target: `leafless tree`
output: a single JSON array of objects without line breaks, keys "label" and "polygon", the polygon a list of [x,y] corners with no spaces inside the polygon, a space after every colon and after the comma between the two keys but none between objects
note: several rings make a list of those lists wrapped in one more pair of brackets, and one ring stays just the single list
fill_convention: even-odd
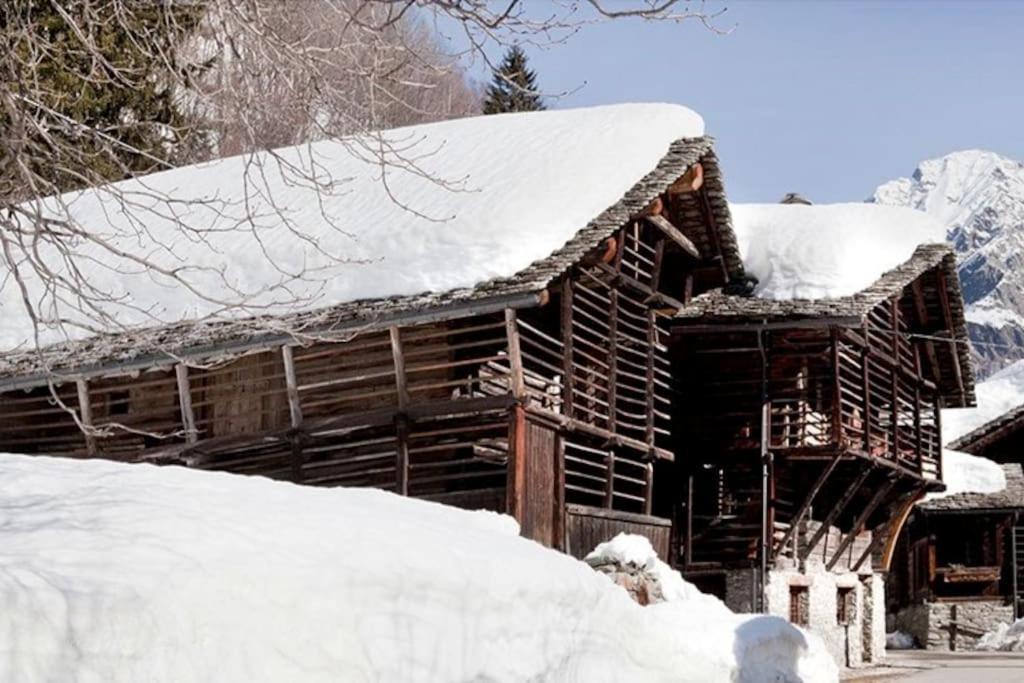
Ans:
[{"label": "leafless tree", "polygon": [[[166,323],[167,311],[139,304],[115,286],[118,275],[144,276],[196,303],[199,317],[254,315],[269,306],[301,305],[314,289],[294,287],[312,276],[303,268],[277,262],[261,243],[271,222],[330,259],[345,262],[344,252],[312,243],[279,199],[269,194],[268,174],[314,190],[322,196],[344,191],[345,179],[326,177],[315,159],[273,152],[276,147],[339,137],[350,152],[373,163],[419,173],[418,153],[370,132],[381,128],[460,116],[476,111],[478,97],[465,69],[512,43],[548,46],[563,41],[593,22],[624,20],[709,23],[715,16],[699,2],[684,0],[502,0],[170,0],[49,0],[59,26],[41,26],[31,8],[44,0],[9,0],[0,13],[0,88],[0,320],[0,352],[17,348],[34,353],[50,342],[142,324]],[[236,155],[246,189],[242,201],[184,199],[149,173],[190,161]],[[156,122],[128,106],[102,125],[75,114],[74,93],[92,88],[124,92],[147,89],[170,99],[174,114]],[[238,274],[220,268],[215,253],[227,235],[259,252],[276,275],[275,281],[246,287]],[[143,60],[126,62],[109,57],[111,26]],[[135,132],[159,132],[159,145],[141,145]],[[54,91],[53,65],[58,63],[65,90]],[[338,236],[351,238],[359,226],[338,225]],[[154,222],[174,224],[174,234],[150,229]],[[196,250],[206,246],[213,256],[195,259]],[[59,59],[73,48],[76,60]]]}]

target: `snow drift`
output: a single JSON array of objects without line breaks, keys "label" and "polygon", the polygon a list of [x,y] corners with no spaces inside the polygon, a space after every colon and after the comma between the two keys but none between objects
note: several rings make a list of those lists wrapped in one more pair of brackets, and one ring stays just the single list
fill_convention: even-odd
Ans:
[{"label": "snow drift", "polygon": [[948,449],[943,449],[942,458],[942,481],[947,487],[945,491],[927,495],[928,499],[940,498],[960,493],[994,493],[1006,489],[1006,476],[1001,466],[995,462],[986,458]]},{"label": "snow drift", "polygon": [[630,601],[623,590],[579,561],[518,537],[506,518],[488,513],[472,513],[374,490],[305,488],[264,479],[152,466],[0,455],[0,506],[6,513],[0,529],[0,681],[301,681],[305,683],[371,680],[432,681],[478,680],[643,681],[835,681],[838,673],[819,641],[778,618],[736,615],[693,598],[692,587],[677,583],[671,602],[643,608]]},{"label": "snow drift", "polygon": [[945,241],[945,228],[937,221],[923,212],[905,208],[863,204],[819,205],[771,204],[730,204],[734,226],[746,270],[760,279],[755,295],[772,300],[834,298],[852,295],[871,285],[883,274],[908,260],[918,245]]},{"label": "snow drift", "polygon": [[975,645],[975,650],[990,651],[1024,652],[1024,619],[1019,619],[1011,624],[999,624],[996,629],[985,634]]},{"label": "snow drift", "polygon": [[[183,274],[205,300],[159,273],[94,247],[81,246],[77,266],[91,285],[108,294],[103,310],[123,325],[156,324],[213,315],[276,312],[338,304],[355,300],[455,290],[513,274],[560,247],[655,168],[674,140],[704,135],[704,120],[686,107],[667,104],[626,104],[588,108],[475,117],[383,131],[375,134],[319,142],[181,168],[55,198],[45,204],[47,211],[131,254]],[[5,324],[0,332],[0,351],[30,343],[32,329],[15,281],[6,276],[12,267],[0,254],[0,306]],[[82,317],[65,304],[53,311],[52,295],[30,278],[31,297],[43,297],[39,309],[80,322]],[[43,330],[42,344],[83,335],[72,324]],[[65,259],[43,252],[50,267],[60,269]],[[219,302],[247,304],[246,311],[224,310]]]}]

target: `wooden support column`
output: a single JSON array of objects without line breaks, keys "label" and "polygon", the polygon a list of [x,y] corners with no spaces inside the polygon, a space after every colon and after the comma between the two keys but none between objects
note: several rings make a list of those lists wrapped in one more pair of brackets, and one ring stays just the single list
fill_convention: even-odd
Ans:
[{"label": "wooden support column", "polygon": [[655,383],[655,349],[657,342],[656,315],[653,310],[647,313],[648,318],[646,368],[646,373],[645,440],[648,445],[653,449],[655,445],[655,412],[657,408],[655,398],[656,394]]},{"label": "wooden support column", "polygon": [[654,467],[653,461],[645,464],[644,479],[644,514],[648,515],[652,515],[653,499]]},{"label": "wooden support column", "polygon": [[898,462],[900,458],[899,441],[899,398],[898,387],[900,368],[898,303],[895,297],[891,301],[890,311],[892,328],[891,351],[894,365],[891,369],[892,421],[892,455],[894,462]]},{"label": "wooden support column", "polygon": [[797,531],[804,517],[809,511],[818,493],[825,484],[842,459],[842,453],[837,453],[834,457],[826,466],[819,475],[793,517],[789,528],[779,543],[775,545],[775,552],[781,552],[789,541],[796,536]]},{"label": "wooden support column", "polygon": [[302,435],[299,431],[302,423],[302,414],[297,383],[292,346],[284,345],[281,349],[282,359],[284,368],[286,388],[292,431],[289,436],[291,456],[292,481],[300,484],[304,479],[304,466]]},{"label": "wooden support column", "polygon": [[395,378],[398,410],[395,416],[396,450],[396,479],[395,492],[403,496],[407,496],[409,491],[409,423],[407,415],[409,400],[403,348],[401,339],[400,330],[397,326],[391,326],[389,330],[389,334],[395,372]]},{"label": "wooden support column", "polygon": [[526,471],[526,421],[525,407],[519,403],[512,407],[511,413],[508,464],[506,490],[506,512],[512,516],[522,525],[524,520]]},{"label": "wooden support column", "polygon": [[810,555],[831,526],[858,492],[866,480],[874,471],[874,467],[867,467],[836,503],[827,515],[800,555],[800,560],[805,561]]},{"label": "wooden support column", "polygon": [[87,380],[79,378],[76,382],[77,396],[79,411],[79,419],[82,425],[87,455],[94,457],[97,453],[96,435],[93,431],[93,418],[88,388]]},{"label": "wooden support column", "polygon": [[902,526],[904,505],[909,501],[914,501],[923,494],[922,490],[916,489],[903,496],[897,504],[890,518],[885,525],[885,533],[874,533],[870,543],[850,569],[855,572],[867,561],[882,543],[890,536],[894,533],[898,533],[900,529],[896,527]]},{"label": "wooden support column", "polygon": [[516,399],[523,399],[525,395],[525,384],[516,310],[508,307],[505,311],[505,319],[510,367],[509,387],[512,394]]},{"label": "wooden support column", "polygon": [[875,492],[868,504],[859,515],[849,531],[842,540],[827,565],[827,569],[831,571],[834,566],[838,563],[842,555],[864,529],[870,516],[897,482],[897,477],[892,477]]},{"label": "wooden support column", "polygon": [[862,328],[863,340],[863,346],[861,350],[862,378],[863,414],[864,444],[864,451],[870,455],[871,449],[872,415],[870,373],[869,366],[870,356],[868,348],[868,334],[867,325],[866,321]]},{"label": "wooden support column", "polygon": [[612,287],[609,291],[610,304],[609,319],[609,333],[608,344],[609,350],[607,358],[608,364],[608,430],[614,434],[618,432],[617,423],[617,401],[618,355],[617,351],[619,294],[616,288]]},{"label": "wooden support column", "polygon": [[688,568],[693,563],[693,517],[694,495],[694,477],[692,471],[687,473],[686,532],[684,543],[684,568]]},{"label": "wooden support column", "polygon": [[554,499],[554,547],[567,553],[566,520],[565,481],[566,472],[565,457],[565,438],[560,433],[557,437],[554,479],[555,484]]},{"label": "wooden support column", "polygon": [[179,363],[175,367],[177,385],[181,417],[187,443],[192,444],[196,443],[198,439],[198,434],[195,422],[191,398],[188,368],[185,364]]},{"label": "wooden support column", "polygon": [[840,382],[840,369],[839,336],[838,329],[834,325],[830,330],[830,334],[832,369],[832,387],[833,399],[832,422],[832,441],[840,445],[844,444],[842,414],[842,394]]},{"label": "wooden support column", "polygon": [[573,351],[573,287],[571,274],[566,276],[565,280],[562,285],[561,310],[561,334],[563,345],[562,369],[563,377],[563,414],[571,420],[574,416],[574,389],[575,379]]}]

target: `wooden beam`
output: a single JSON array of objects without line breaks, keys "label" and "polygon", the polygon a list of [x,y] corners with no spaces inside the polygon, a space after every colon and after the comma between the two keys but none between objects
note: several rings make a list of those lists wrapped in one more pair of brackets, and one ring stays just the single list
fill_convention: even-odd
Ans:
[{"label": "wooden beam", "polygon": [[651,276],[652,278],[651,285],[651,289],[655,291],[659,291],[661,280],[662,270],[664,259],[665,239],[659,239],[656,244]]},{"label": "wooden beam", "polygon": [[96,437],[93,431],[93,419],[87,381],[85,378],[76,380],[77,395],[79,411],[79,417],[81,424],[86,447],[86,451],[89,456],[95,456],[97,453]]},{"label": "wooden beam", "polygon": [[842,406],[842,394],[840,380],[840,368],[839,337],[838,328],[832,327],[830,331],[833,406],[832,415],[832,441],[842,446],[844,442],[843,437]]},{"label": "wooden beam", "polygon": [[666,236],[683,249],[683,251],[695,259],[700,260],[702,257],[700,252],[694,243],[681,231],[668,220],[660,214],[644,216],[644,220],[651,224],[663,232]]},{"label": "wooden beam", "polygon": [[574,389],[575,367],[573,349],[573,292],[572,273],[566,276],[562,286],[561,309],[561,337],[563,345],[562,367],[563,379],[562,395],[563,401],[563,414],[570,419],[574,417]]},{"label": "wooden beam", "polygon": [[868,519],[885,497],[898,481],[898,477],[891,477],[885,484],[874,493],[868,504],[862,511],[849,531],[840,543],[827,565],[829,572],[838,563],[843,553],[855,540],[858,535],[863,531]]},{"label": "wooden beam", "polygon": [[618,337],[619,291],[613,286],[609,291],[610,304],[609,309],[608,353],[607,357],[608,369],[608,429],[614,434],[618,432],[617,395],[618,375]]},{"label": "wooden beam", "polygon": [[410,467],[408,441],[409,426],[408,420],[404,414],[400,414],[395,417],[396,440],[396,487],[395,492],[403,496],[409,496],[409,473]]},{"label": "wooden beam", "polygon": [[175,367],[176,380],[179,398],[179,404],[182,421],[187,443],[196,443],[198,439],[198,433],[195,422],[190,391],[190,383],[189,379],[188,366],[183,363],[178,363]]},{"label": "wooden beam", "polygon": [[507,464],[506,513],[509,514],[521,524],[524,520],[525,507],[526,449],[526,417],[523,405],[515,404],[511,411],[508,466]]},{"label": "wooden beam", "polygon": [[916,489],[905,495],[897,504],[897,508],[887,521],[885,525],[885,533],[873,533],[871,541],[862,553],[858,559],[851,567],[851,571],[856,572],[864,563],[893,531],[896,524],[900,522],[903,504],[907,500],[913,500],[919,495],[919,491]]},{"label": "wooden beam", "polygon": [[706,226],[717,256],[720,257],[719,263],[723,279],[723,284],[729,282],[730,278],[722,247],[719,227],[714,217],[714,213],[711,206],[705,190],[702,187],[696,194],[698,207],[702,215],[703,220]]},{"label": "wooden beam", "polygon": [[805,561],[811,554],[818,543],[838,517],[859,491],[864,482],[873,472],[874,468],[869,467],[864,469],[861,474],[845,492],[832,508],[800,555],[800,560]]},{"label": "wooden beam", "polygon": [[401,342],[400,328],[396,326],[392,326],[389,330],[389,336],[395,370],[395,378],[398,408],[400,412],[404,413],[407,409],[409,404],[409,396],[407,386],[407,379],[402,341]]},{"label": "wooden beam", "polygon": [[684,568],[688,568],[693,562],[693,517],[694,493],[694,477],[691,469],[687,475],[687,492],[686,515],[686,533],[684,549]]},{"label": "wooden beam", "polygon": [[510,368],[509,387],[512,394],[517,400],[525,397],[525,381],[522,362],[520,340],[515,309],[509,308],[505,310],[505,320]]},{"label": "wooden beam", "polygon": [[295,428],[301,427],[302,422],[302,413],[294,363],[293,350],[291,346],[285,345],[281,349],[285,375],[286,388],[290,414],[291,427]]},{"label": "wooden beam", "polygon": [[781,540],[773,549],[773,555],[781,551],[796,533],[803,518],[809,511],[818,493],[825,484],[842,459],[843,454],[839,451],[821,472],[809,490],[797,512],[793,515],[791,524]]},{"label": "wooden beam", "polygon": [[957,386],[962,400],[965,395],[963,372],[960,363],[960,358],[956,344],[955,332],[944,270],[939,268],[936,274],[940,299],[942,307],[944,320],[950,339],[948,343]]},{"label": "wooden beam", "polygon": [[615,465],[615,455],[614,451],[609,450],[606,455],[605,459],[606,471],[606,476],[604,496],[604,507],[612,510],[614,502],[614,487]]}]

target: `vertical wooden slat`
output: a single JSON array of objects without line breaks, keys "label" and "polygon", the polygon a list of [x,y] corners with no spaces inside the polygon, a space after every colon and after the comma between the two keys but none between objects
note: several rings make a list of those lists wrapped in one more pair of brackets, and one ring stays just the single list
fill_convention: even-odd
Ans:
[{"label": "vertical wooden slat", "polygon": [[285,375],[286,388],[291,424],[292,428],[299,428],[302,423],[302,413],[299,394],[297,386],[296,373],[295,369],[293,351],[291,346],[284,345],[281,349]]},{"label": "vertical wooden slat", "polygon": [[512,516],[522,525],[524,517],[524,495],[526,459],[526,430],[525,409],[523,405],[515,404],[510,412],[510,423],[509,454],[507,468],[506,501],[507,513]]},{"label": "vertical wooden slat", "polygon": [[665,240],[664,238],[657,240],[653,262],[652,271],[651,289],[655,292],[659,290],[661,278],[662,268],[664,258]]},{"label": "vertical wooden slat", "polygon": [[863,405],[864,414],[863,418],[864,438],[864,449],[866,453],[871,454],[872,411],[871,400],[871,390],[869,366],[868,335],[866,322],[863,328],[864,347],[861,350]]},{"label": "vertical wooden slat", "polygon": [[88,388],[88,382],[84,379],[78,379],[76,383],[77,395],[79,411],[79,418],[84,428],[83,433],[86,447],[86,451],[89,456],[95,456],[97,453],[97,448],[95,435],[92,430],[93,424],[93,418]]},{"label": "vertical wooden slat", "polygon": [[392,325],[389,329],[389,336],[394,366],[398,413],[395,418],[396,450],[396,461],[395,465],[396,479],[395,492],[403,496],[407,496],[409,492],[409,473],[410,469],[409,452],[409,425],[405,413],[409,404],[409,399],[403,347],[401,337],[400,328]]},{"label": "vertical wooden slat", "polygon": [[554,521],[555,547],[568,553],[566,543],[566,516],[565,483],[566,466],[565,457],[565,438],[560,433],[557,437],[554,480],[555,484],[555,498]]},{"label": "vertical wooden slat", "polygon": [[197,443],[198,437],[193,410],[190,389],[188,366],[182,363],[175,365],[175,370],[181,416],[187,443]]},{"label": "vertical wooden slat", "polygon": [[898,302],[894,297],[891,301],[890,311],[892,332],[891,351],[895,365],[891,369],[892,376],[891,381],[892,407],[892,458],[898,462],[900,456],[899,443],[899,407],[898,380],[900,359],[898,334],[899,330],[897,310]]},{"label": "vertical wooden slat", "polygon": [[613,507],[614,497],[615,454],[614,451],[608,451],[605,459],[606,471],[606,477],[604,497],[604,507],[610,509]]},{"label": "vertical wooden slat", "polygon": [[646,387],[645,440],[648,446],[653,448],[655,444],[655,397],[656,393],[655,382],[655,349],[657,342],[656,315],[652,309],[647,315],[647,323],[648,327],[647,334],[646,375],[645,381]]},{"label": "vertical wooden slat", "polygon": [[561,335],[563,346],[562,366],[563,370],[563,414],[570,418],[574,418],[574,370],[572,329],[573,325],[573,289],[571,275],[566,276],[562,286],[561,313]]},{"label": "vertical wooden slat", "polygon": [[652,461],[645,464],[644,478],[644,514],[648,515],[652,515],[653,497],[654,467]]},{"label": "vertical wooden slat", "polygon": [[687,475],[686,525],[684,545],[684,567],[687,568],[693,563],[693,525],[694,485],[694,477],[691,470]]},{"label": "vertical wooden slat", "polygon": [[618,320],[619,294],[614,285],[609,291],[610,301],[608,343],[609,350],[607,359],[608,367],[608,430],[614,434],[618,432],[617,421],[618,351],[617,347],[618,333]]},{"label": "vertical wooden slat", "polygon": [[834,443],[843,445],[842,398],[840,379],[840,368],[839,337],[838,328],[834,326],[830,328],[833,403],[832,418],[832,439]]},{"label": "vertical wooden slat", "polygon": [[515,309],[509,308],[505,310],[505,319],[510,367],[510,373],[509,384],[512,395],[519,400],[525,396],[525,384],[519,334]]}]

